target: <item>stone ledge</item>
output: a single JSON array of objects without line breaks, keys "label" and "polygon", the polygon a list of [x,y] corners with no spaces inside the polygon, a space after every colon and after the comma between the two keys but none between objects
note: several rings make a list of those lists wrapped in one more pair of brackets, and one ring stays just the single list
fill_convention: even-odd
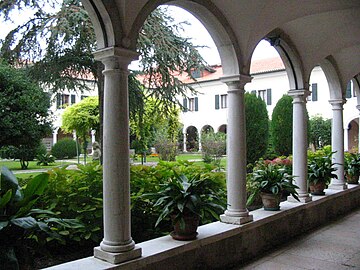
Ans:
[{"label": "stone ledge", "polygon": [[196,269],[200,266],[205,269],[235,265],[237,263],[242,263],[270,248],[288,241],[293,237],[319,226],[360,206],[360,186],[350,184],[347,190],[325,190],[326,196],[313,196],[311,202],[303,203],[281,202],[281,211],[266,211],[259,209],[251,212],[255,221],[241,225],[235,225],[218,222],[200,226],[198,230],[199,234],[195,241],[174,241],[170,236],[166,236],[137,244],[142,250],[142,257],[122,264],[114,265],[95,259],[91,257],[48,268],[46,269],[59,270],[64,269],[68,270],[79,269],[94,270],[105,269]]}]

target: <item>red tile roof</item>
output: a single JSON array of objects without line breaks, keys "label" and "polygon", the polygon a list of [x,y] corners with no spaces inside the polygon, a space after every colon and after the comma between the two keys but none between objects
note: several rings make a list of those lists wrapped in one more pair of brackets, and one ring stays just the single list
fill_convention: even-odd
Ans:
[{"label": "red tile roof", "polygon": [[[275,58],[259,59],[253,60],[250,67],[250,74],[258,74],[277,71],[284,70],[285,67],[280,57],[273,57]],[[196,78],[196,82],[215,80],[219,79],[223,74],[222,65],[215,65],[211,67],[211,71],[207,70],[203,70],[201,78]],[[189,77],[184,73],[176,77],[185,83],[194,83],[195,81]],[[139,81],[144,81],[144,76],[138,76]]]}]

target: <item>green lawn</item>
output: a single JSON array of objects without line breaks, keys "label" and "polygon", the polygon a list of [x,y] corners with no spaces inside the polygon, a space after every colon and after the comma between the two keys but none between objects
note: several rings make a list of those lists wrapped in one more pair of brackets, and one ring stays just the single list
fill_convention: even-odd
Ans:
[{"label": "green lawn", "polygon": [[[40,169],[48,169],[65,164],[66,163],[58,162],[52,163],[51,165],[47,166],[40,166],[36,164],[38,162],[36,161],[31,161],[30,160],[29,165],[27,170]],[[21,170],[21,166],[19,161],[7,160],[5,161],[0,161],[0,167],[5,166],[9,168],[11,170]]]},{"label": "green lawn", "polygon": [[177,162],[178,161],[182,160],[180,161],[187,160],[202,160],[202,155],[198,153],[191,154],[187,153],[185,154],[181,154],[176,157]]}]

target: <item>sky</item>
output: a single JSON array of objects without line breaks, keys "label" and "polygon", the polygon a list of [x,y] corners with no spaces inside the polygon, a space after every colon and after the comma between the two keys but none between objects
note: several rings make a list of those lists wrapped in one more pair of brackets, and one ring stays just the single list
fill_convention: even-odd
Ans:
[{"label": "sky", "polygon": [[[185,29],[184,36],[191,38],[193,44],[198,45],[205,45],[209,48],[198,49],[206,61],[211,65],[219,64],[221,63],[219,55],[215,45],[211,37],[206,29],[193,15],[186,11],[178,7],[172,6],[168,6],[169,12],[175,20],[176,22],[187,21],[191,23],[191,25],[185,25],[184,27]],[[278,54],[274,48],[266,41],[262,40],[258,45],[255,50],[253,55],[253,59],[259,59],[270,58],[278,56]]]},{"label": "sky", "polygon": [[[206,48],[199,48],[200,53],[209,65],[214,65],[221,64],[220,58],[218,52],[214,43],[211,37],[203,25],[192,15],[188,12],[178,7],[172,6],[167,6],[169,13],[173,17],[176,22],[188,21],[191,25],[184,25],[184,32],[180,34],[192,40],[193,44],[201,46],[206,46]],[[278,55],[275,49],[271,47],[269,43],[265,41],[261,41],[255,50],[253,55],[253,59],[260,59],[274,57]],[[0,30],[0,39],[5,37],[5,34],[13,28],[15,24],[0,21],[1,25]],[[22,16],[15,12],[12,16],[16,18],[16,24],[19,24],[23,22],[27,19],[27,16]],[[129,67],[132,69],[137,69],[137,63],[135,62]]]}]

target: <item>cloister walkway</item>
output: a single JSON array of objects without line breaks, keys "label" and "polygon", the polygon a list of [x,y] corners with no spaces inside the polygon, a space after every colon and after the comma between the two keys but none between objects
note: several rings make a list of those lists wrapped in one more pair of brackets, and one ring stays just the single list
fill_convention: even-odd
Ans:
[{"label": "cloister walkway", "polygon": [[312,231],[311,233],[300,236],[293,241],[276,249],[275,251],[268,253],[245,265],[234,268],[233,270],[289,270],[312,269],[342,270],[349,269],[360,269],[360,208],[351,213],[338,219],[330,224]]}]

